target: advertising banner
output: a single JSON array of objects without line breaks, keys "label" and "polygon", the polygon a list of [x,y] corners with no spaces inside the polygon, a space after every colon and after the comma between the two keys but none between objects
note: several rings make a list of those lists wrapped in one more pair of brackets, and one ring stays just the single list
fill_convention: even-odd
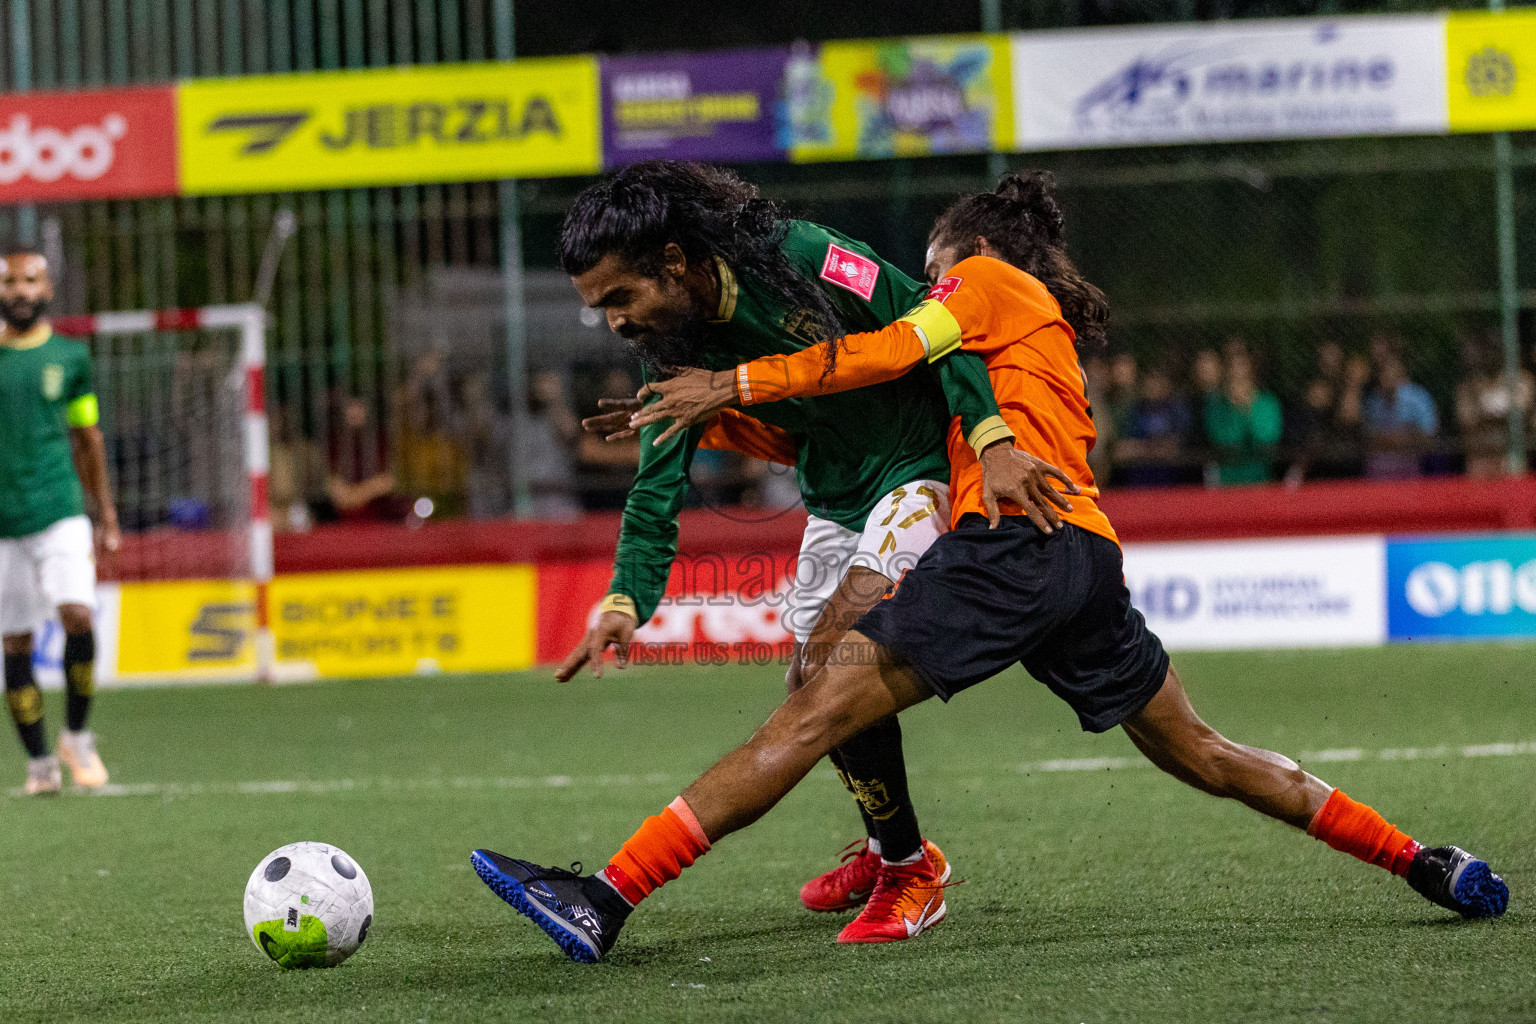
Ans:
[{"label": "advertising banner", "polygon": [[1449,124],[1452,131],[1489,131],[1522,130],[1536,127],[1536,11],[1526,9],[1502,14],[1452,13],[1447,22],[1447,80],[1449,91]]},{"label": "advertising banner", "polygon": [[178,86],[182,189],[186,194],[216,194],[592,173],[600,167],[597,60],[588,57],[526,59],[514,62],[425,66],[189,81]]},{"label": "advertising banner", "polygon": [[0,203],[142,197],[174,194],[177,190],[176,114],[173,87],[160,87],[62,93],[31,93],[0,96]]},{"label": "advertising banner", "polygon": [[974,35],[830,42],[822,45],[814,65],[808,55],[796,55],[787,74],[793,135],[792,159],[798,161],[919,156],[1011,149],[1012,119],[1007,36]]},{"label": "advertising banner", "polygon": [[614,167],[644,159],[659,158],[710,161],[759,161],[783,159],[786,139],[784,101],[785,73],[790,54],[786,48],[603,58],[601,66],[605,166]]},{"label": "advertising banner", "polygon": [[1126,545],[1125,573],[1132,600],[1168,648],[1176,650],[1350,646],[1382,644],[1387,633],[1383,585],[1384,541],[1379,537]]},{"label": "advertising banner", "polygon": [[358,677],[443,671],[462,672],[522,669],[534,665],[536,600],[535,571],[531,565],[492,565],[279,575],[270,586],[270,610],[280,674]]},{"label": "advertising banner", "polygon": [[1033,150],[1206,141],[1446,132],[1445,20],[1440,15],[1281,20],[1163,27],[1078,30],[1014,35],[1011,47],[1017,149]]},{"label": "advertising banner", "polygon": [[1387,547],[1387,579],[1390,639],[1397,640],[1536,636],[1536,534],[1508,534],[1479,537],[1451,537],[1389,540]]},{"label": "advertising banner", "polygon": [[116,678],[122,682],[231,680],[254,678],[256,661],[253,639],[255,623],[255,586],[247,581],[218,580],[179,580],[120,584]]},{"label": "advertising banner", "polygon": [[[782,621],[797,551],[774,553],[733,553],[679,558],[669,579],[666,595],[649,621],[637,631],[634,661],[638,664],[721,660],[787,664],[793,640]],[[598,617],[598,605],[606,593],[613,569],[610,559],[540,564],[539,569],[538,662],[547,664],[563,661]]]}]

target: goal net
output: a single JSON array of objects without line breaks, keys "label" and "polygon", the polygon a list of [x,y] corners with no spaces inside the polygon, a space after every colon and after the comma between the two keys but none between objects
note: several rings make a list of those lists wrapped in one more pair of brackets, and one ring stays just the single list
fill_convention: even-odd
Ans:
[{"label": "goal net", "polygon": [[114,312],[54,319],[55,332],[90,344],[108,463],[124,537],[122,549],[99,564],[103,680],[271,678],[274,661],[265,594],[273,569],[272,536],[267,507],[268,442],[264,392],[265,315],[259,306],[246,304],[163,311]]}]

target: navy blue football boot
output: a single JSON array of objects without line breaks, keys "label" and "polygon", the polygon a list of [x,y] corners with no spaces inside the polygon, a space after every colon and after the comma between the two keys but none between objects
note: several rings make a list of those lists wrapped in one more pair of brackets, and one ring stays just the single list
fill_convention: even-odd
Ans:
[{"label": "navy blue football boot", "polygon": [[593,875],[582,875],[580,863],[572,864],[572,870],[540,866],[485,850],[475,850],[470,859],[478,875],[499,897],[539,926],[574,962],[597,963],[611,948],[632,908],[610,885]]},{"label": "navy blue football boot", "polygon": [[1509,896],[1508,889],[1501,877],[1493,873],[1486,863],[1454,845],[1434,848],[1421,848],[1412,859],[1406,881],[1415,891],[1436,904],[1454,911],[1469,919],[1501,916],[1506,911]]}]

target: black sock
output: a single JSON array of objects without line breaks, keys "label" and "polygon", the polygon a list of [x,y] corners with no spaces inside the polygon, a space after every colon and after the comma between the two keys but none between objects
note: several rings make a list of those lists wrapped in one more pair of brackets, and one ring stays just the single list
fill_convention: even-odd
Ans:
[{"label": "black sock", "polygon": [[30,757],[41,757],[48,753],[43,715],[43,701],[41,693],[34,680],[32,668],[32,653],[4,654],[4,677],[6,701],[22,743]]},{"label": "black sock", "polygon": [[872,824],[875,836],[880,841],[882,857],[889,861],[901,861],[916,853],[921,845],[921,835],[908,790],[899,723],[894,715],[876,723],[838,747],[849,785]]},{"label": "black sock", "polygon": [[95,640],[93,630],[80,633],[65,634],[63,668],[66,684],[66,726],[71,731],[77,732],[85,728],[95,686],[94,681]]},{"label": "black sock", "polygon": [[828,757],[844,786],[854,796],[865,830],[866,836],[872,840],[878,840],[875,821],[865,807],[855,783],[848,773],[840,748],[835,748],[829,752]]}]

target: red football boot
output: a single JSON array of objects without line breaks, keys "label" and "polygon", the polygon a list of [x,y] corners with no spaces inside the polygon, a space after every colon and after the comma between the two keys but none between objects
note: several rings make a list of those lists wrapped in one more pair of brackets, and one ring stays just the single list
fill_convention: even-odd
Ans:
[{"label": "red football boot", "polygon": [[899,941],[915,937],[943,920],[947,912],[944,893],[951,871],[939,849],[925,841],[923,858],[911,864],[895,865],[882,864],[873,891],[861,913],[843,929],[838,938],[838,943],[866,943]]},{"label": "red football boot", "polygon": [[800,892],[800,899],[805,907],[814,912],[841,912],[860,906],[871,896],[881,864],[881,857],[868,849],[868,839],[855,841],[844,848],[839,866],[805,883]]}]

